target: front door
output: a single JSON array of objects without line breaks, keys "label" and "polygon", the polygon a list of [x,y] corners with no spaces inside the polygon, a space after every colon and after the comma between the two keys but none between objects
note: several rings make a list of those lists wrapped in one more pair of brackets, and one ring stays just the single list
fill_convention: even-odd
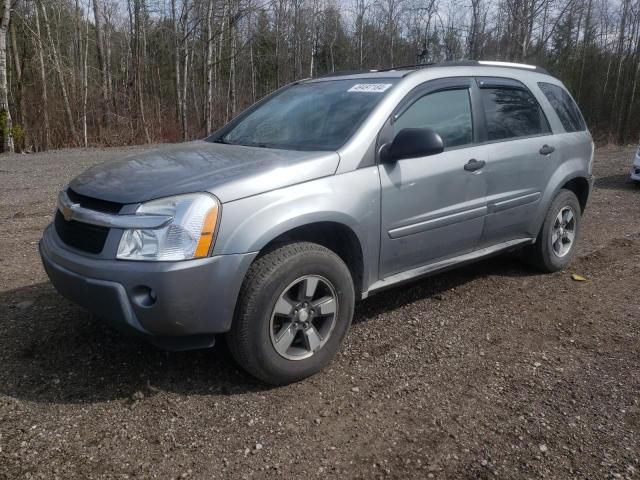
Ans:
[{"label": "front door", "polygon": [[473,250],[480,239],[486,214],[486,183],[482,167],[487,161],[487,147],[474,145],[474,124],[471,103],[471,79],[455,78],[429,82],[409,96],[399,107],[387,128],[386,141],[405,128],[429,128],[440,134],[446,147],[443,153],[426,157],[406,159],[379,166],[382,192],[381,205],[381,241],[380,274],[382,278]]}]

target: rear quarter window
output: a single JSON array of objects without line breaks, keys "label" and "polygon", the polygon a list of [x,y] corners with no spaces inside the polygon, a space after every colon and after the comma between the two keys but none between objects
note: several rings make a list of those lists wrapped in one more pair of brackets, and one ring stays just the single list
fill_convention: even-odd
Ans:
[{"label": "rear quarter window", "polygon": [[544,94],[552,106],[559,118],[564,128],[568,132],[586,131],[586,125],[578,107],[573,99],[566,90],[559,86],[552,84],[539,81],[538,85],[540,89]]}]

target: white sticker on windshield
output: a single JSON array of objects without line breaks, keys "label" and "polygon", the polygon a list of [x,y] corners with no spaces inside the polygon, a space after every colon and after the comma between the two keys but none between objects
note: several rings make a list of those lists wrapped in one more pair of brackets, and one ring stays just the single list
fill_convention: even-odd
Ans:
[{"label": "white sticker on windshield", "polygon": [[383,84],[367,83],[365,84],[357,84],[348,89],[348,92],[354,92],[375,93],[380,93],[385,91],[393,85],[391,84]]}]

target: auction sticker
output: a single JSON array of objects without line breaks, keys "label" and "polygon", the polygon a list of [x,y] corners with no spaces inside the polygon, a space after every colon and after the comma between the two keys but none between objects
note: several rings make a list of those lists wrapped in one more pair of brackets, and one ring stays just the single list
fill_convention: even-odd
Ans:
[{"label": "auction sticker", "polygon": [[364,84],[357,84],[348,89],[348,92],[353,92],[374,93],[380,93],[385,91],[390,88],[393,84],[385,84],[369,83]]}]

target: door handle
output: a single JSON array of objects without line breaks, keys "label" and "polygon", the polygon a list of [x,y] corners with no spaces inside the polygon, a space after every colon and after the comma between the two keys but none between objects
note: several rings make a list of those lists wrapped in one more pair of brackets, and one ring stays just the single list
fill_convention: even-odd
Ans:
[{"label": "door handle", "polygon": [[469,171],[476,171],[482,168],[487,164],[484,160],[479,161],[475,159],[470,159],[464,166],[464,170]]},{"label": "door handle", "polygon": [[555,148],[546,144],[540,148],[539,153],[546,156],[547,155],[549,155],[555,151]]}]

